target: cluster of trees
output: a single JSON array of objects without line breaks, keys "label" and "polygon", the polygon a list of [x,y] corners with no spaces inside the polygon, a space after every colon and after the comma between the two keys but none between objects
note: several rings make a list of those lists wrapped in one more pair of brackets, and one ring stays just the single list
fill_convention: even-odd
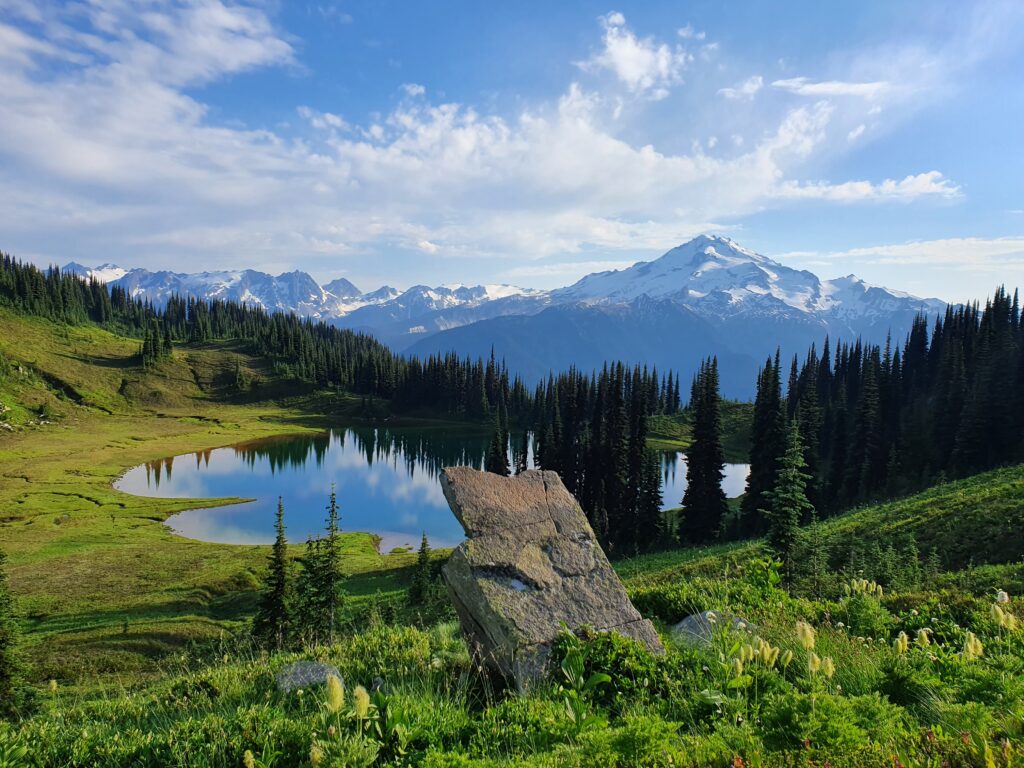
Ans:
[{"label": "cluster of trees", "polygon": [[821,516],[827,516],[857,504],[913,492],[950,477],[961,477],[1024,459],[1024,332],[1018,298],[999,288],[983,309],[977,304],[949,308],[930,328],[923,317],[916,320],[902,348],[898,345],[840,344],[832,355],[827,338],[820,357],[812,346],[802,364],[792,360],[786,394],[782,394],[779,356],[767,361],[759,376],[752,436],[751,473],[738,531],[748,536],[764,533],[767,523],[760,510],[764,509],[785,452],[787,422],[797,422],[808,476],[808,496]]},{"label": "cluster of trees", "polygon": [[964,476],[1024,459],[1024,327],[1018,297],[1000,288],[981,310],[978,304],[950,307],[930,328],[925,318],[917,318],[903,345],[840,344],[833,355],[827,338],[820,356],[812,345],[802,364],[794,357],[784,392],[779,354],[768,359],[758,375],[752,430],[750,473],[738,516],[730,519],[719,489],[723,464],[715,361],[704,364],[694,381],[689,407],[693,413],[694,443],[689,453],[688,486],[684,503],[684,538],[703,542],[713,537],[765,536],[784,560],[793,556],[798,527],[856,504],[909,493],[951,476]]},{"label": "cluster of trees", "polygon": [[276,536],[269,558],[268,570],[261,593],[257,612],[253,620],[253,635],[261,643],[276,650],[297,646],[311,646],[334,643],[345,600],[339,513],[335,491],[332,487],[329,501],[324,536],[307,540],[304,556],[299,561],[300,569],[296,577],[287,552],[283,500],[279,498],[275,524]]},{"label": "cluster of trees", "polygon": [[660,379],[657,372],[617,363],[589,376],[573,369],[539,386],[534,397],[535,460],[540,467],[558,472],[568,490],[576,496],[603,546],[610,552],[631,553],[649,548],[662,540],[663,518],[661,511],[660,464],[657,454],[646,446],[649,416],[677,406],[677,381],[670,386],[667,379]]},{"label": "cluster of trees", "polygon": [[140,361],[144,367],[149,367],[163,360],[171,357],[173,347],[170,332],[166,325],[160,323],[153,317],[145,330],[139,352]]}]

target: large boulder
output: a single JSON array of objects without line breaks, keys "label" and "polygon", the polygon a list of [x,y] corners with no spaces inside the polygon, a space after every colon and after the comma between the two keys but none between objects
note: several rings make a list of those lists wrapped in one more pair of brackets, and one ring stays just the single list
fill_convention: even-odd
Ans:
[{"label": "large boulder", "polygon": [[465,467],[445,469],[440,480],[446,498],[468,537],[452,554],[442,572],[463,629],[478,656],[523,690],[545,674],[552,643],[563,629],[575,630],[587,626],[599,631],[613,631],[644,643],[652,652],[664,652],[655,627],[635,609],[601,548],[581,508],[554,471],[529,470],[510,478]]}]

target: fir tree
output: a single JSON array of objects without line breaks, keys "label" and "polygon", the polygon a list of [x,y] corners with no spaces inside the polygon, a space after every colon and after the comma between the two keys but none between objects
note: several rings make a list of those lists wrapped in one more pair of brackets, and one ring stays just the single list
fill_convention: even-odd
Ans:
[{"label": "fir tree", "polygon": [[741,533],[748,535],[762,535],[767,527],[760,511],[768,507],[768,495],[775,483],[778,457],[783,454],[785,443],[785,426],[781,395],[779,356],[777,351],[774,362],[769,358],[758,377],[751,437],[750,469],[745,493],[741,503]]},{"label": "fir tree", "polygon": [[530,440],[529,439],[530,434],[528,430],[523,430],[520,447],[516,460],[515,474],[520,474],[528,469]]},{"label": "fir tree", "polygon": [[500,418],[496,418],[492,437],[485,460],[485,471],[508,477],[510,473],[507,454],[507,444],[503,439],[505,434],[500,422]]},{"label": "fir tree", "polygon": [[800,436],[799,425],[792,421],[786,434],[786,448],[784,454],[779,457],[776,484],[766,495],[770,506],[762,512],[768,523],[768,543],[782,561],[787,578],[793,578],[793,556],[798,540],[801,520],[812,517],[814,509],[806,495],[806,488],[809,477],[805,472],[804,450]]},{"label": "fir tree", "polygon": [[285,533],[283,500],[279,497],[275,524],[276,536],[269,559],[269,566],[253,628],[253,634],[265,644],[280,650],[286,647],[290,639],[291,619],[290,569],[288,559]]},{"label": "fir tree", "polygon": [[433,568],[431,563],[430,548],[427,536],[424,531],[418,552],[417,561],[413,578],[408,594],[410,605],[419,606],[423,604],[429,595],[430,587],[433,580]]},{"label": "fir tree", "polygon": [[325,609],[327,614],[329,643],[333,646],[338,615],[344,599],[343,588],[343,574],[341,570],[341,545],[339,516],[335,486],[332,484],[327,511],[326,532],[319,564],[320,572],[321,593],[326,601]]},{"label": "fir tree", "polygon": [[679,533],[683,539],[693,542],[707,542],[719,534],[728,508],[722,485],[724,474],[724,453],[721,441],[721,424],[717,361],[712,359],[703,362],[692,384],[690,406],[693,416],[693,441],[687,453],[687,486],[683,499],[683,523]]}]

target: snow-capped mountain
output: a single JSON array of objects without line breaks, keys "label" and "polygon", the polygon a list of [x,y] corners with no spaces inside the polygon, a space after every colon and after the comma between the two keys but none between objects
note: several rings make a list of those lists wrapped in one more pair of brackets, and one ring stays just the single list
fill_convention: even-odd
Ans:
[{"label": "snow-capped mountain", "polygon": [[724,392],[732,396],[748,396],[758,364],[778,347],[786,354],[801,353],[825,337],[883,342],[888,333],[900,340],[918,314],[933,315],[944,310],[945,303],[867,284],[853,275],[826,281],[749,250],[724,237],[700,236],[649,262],[640,262],[626,269],[592,274],[565,288],[546,291],[503,285],[417,285],[403,291],[387,286],[364,293],[344,277],[321,286],[307,273],[296,271],[275,276],[251,270],[207,272],[192,274],[122,268],[108,263],[92,269],[73,263],[64,268],[117,285],[160,306],[173,294],[237,300],[274,310],[291,311],[373,334],[396,350],[418,355],[451,351],[472,355],[489,354],[492,346],[511,368],[532,379],[573,364],[587,368],[606,358],[671,367],[687,378],[706,354],[719,354]]},{"label": "snow-capped mountain", "polygon": [[631,301],[641,296],[674,301],[713,315],[744,314],[793,310],[810,315],[843,317],[849,319],[892,314],[910,305],[922,311],[936,310],[945,307],[942,301],[917,298],[905,293],[872,286],[851,275],[834,280],[822,280],[809,271],[794,269],[744,248],[726,237],[700,236],[671,250],[655,261],[637,263],[628,269],[591,274],[569,287],[553,292],[554,300],[581,301]]}]

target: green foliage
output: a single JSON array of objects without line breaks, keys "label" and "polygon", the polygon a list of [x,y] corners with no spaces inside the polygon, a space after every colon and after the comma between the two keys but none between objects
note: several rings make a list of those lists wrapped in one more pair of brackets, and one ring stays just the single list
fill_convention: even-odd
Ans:
[{"label": "green foliage", "polygon": [[717,360],[713,358],[702,363],[692,385],[689,409],[693,415],[693,441],[687,455],[687,487],[682,501],[683,521],[679,533],[681,538],[692,543],[706,542],[722,534],[728,507],[721,483],[724,476],[724,459]]},{"label": "green foliage", "polygon": [[807,482],[811,478],[805,472],[804,448],[798,423],[792,421],[788,429],[783,453],[778,457],[775,484],[765,495],[769,505],[767,509],[761,511],[767,520],[767,540],[769,545],[783,562],[787,576],[792,579],[794,567],[794,555],[798,545],[799,528],[803,520],[812,517],[815,510],[806,495]]},{"label": "green foliage", "polygon": [[269,559],[268,571],[256,615],[253,620],[253,634],[260,642],[279,651],[287,648],[291,639],[293,599],[290,569],[285,532],[283,500],[279,497],[275,525],[276,535]]},{"label": "green foliage", "polygon": [[18,642],[18,629],[15,617],[14,599],[9,588],[6,569],[7,558],[4,552],[0,549],[0,718],[11,716],[16,713],[22,701],[21,679],[22,663],[19,653]]}]

